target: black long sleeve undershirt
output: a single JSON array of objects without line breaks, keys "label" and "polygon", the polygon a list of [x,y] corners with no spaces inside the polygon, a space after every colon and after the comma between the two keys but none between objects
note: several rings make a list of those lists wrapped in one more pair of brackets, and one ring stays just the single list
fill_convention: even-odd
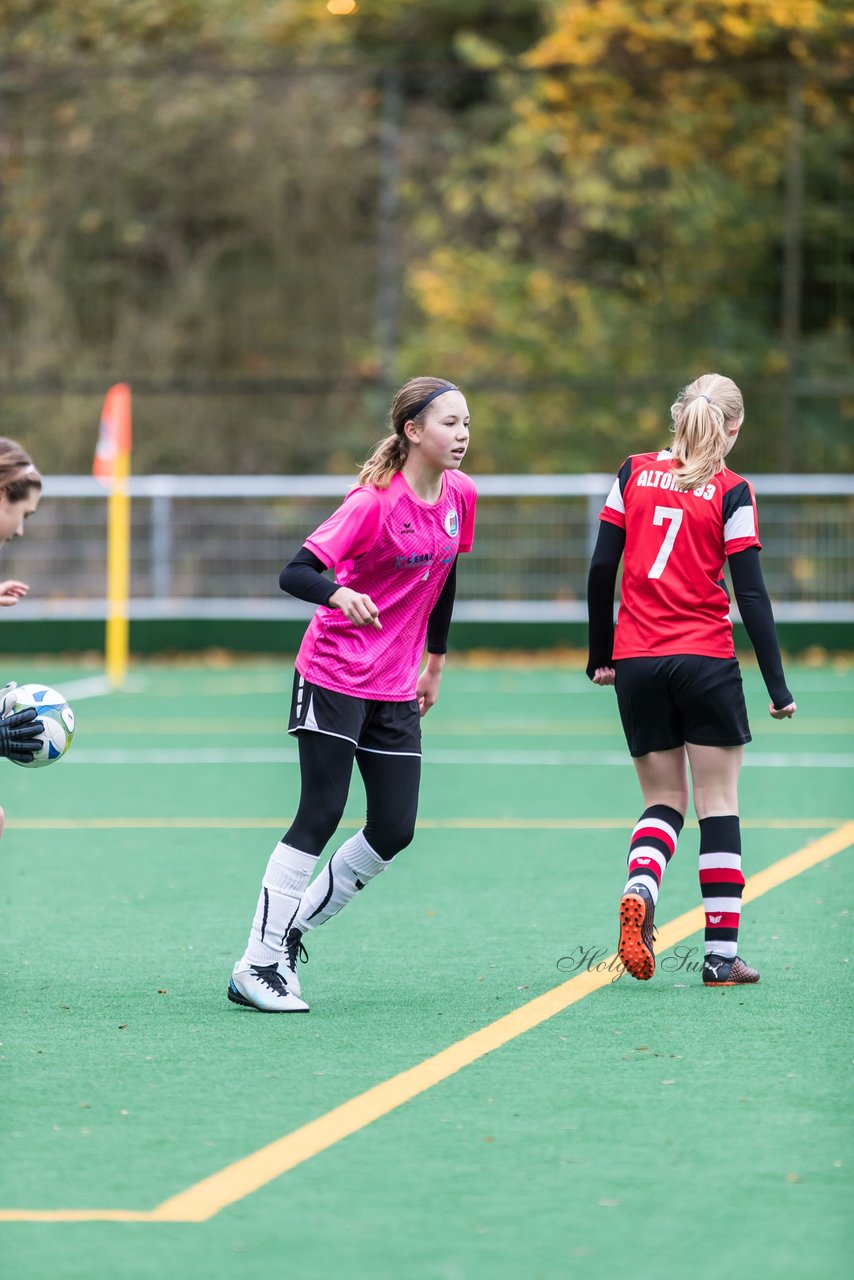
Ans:
[{"label": "black long sleeve undershirt", "polygon": [[[323,576],[326,566],[309,548],[303,546],[281,571],[279,581],[281,589],[294,597],[316,605],[328,606],[329,598],[339,589],[339,585]],[[448,639],[456,591],[456,559],[455,559],[442,590],[429,616],[427,624],[427,648],[429,653],[442,654],[447,652]]]},{"label": "black long sleeve undershirt", "polygon": [[786,684],[772,610],[761,568],[758,548],[753,547],[730,555],[729,562],[733,590],[742,620],[754,650],[760,670],[775,709],[782,709],[794,700]]},{"label": "black long sleeve undershirt", "polygon": [[455,598],[457,561],[456,557],[440,594],[428,618],[427,627],[427,651],[433,654],[443,654],[447,652],[449,633]]},{"label": "black long sleeve undershirt", "polygon": [[294,597],[316,605],[328,605],[329,598],[340,585],[322,576],[327,566],[312,552],[304,545],[282,570],[279,579],[280,588]]},{"label": "black long sleeve undershirt", "polygon": [[611,666],[613,661],[614,620],[613,620],[616,579],[625,544],[625,531],[607,521],[601,521],[588,576],[587,590],[589,658],[586,670],[588,677],[592,679],[597,668]]}]

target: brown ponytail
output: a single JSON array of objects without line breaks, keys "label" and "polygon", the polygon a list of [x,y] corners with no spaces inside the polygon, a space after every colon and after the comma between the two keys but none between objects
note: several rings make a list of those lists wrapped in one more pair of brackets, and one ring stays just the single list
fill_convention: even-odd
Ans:
[{"label": "brown ponytail", "polygon": [[431,377],[417,377],[404,384],[396,394],[392,402],[388,419],[389,434],[378,443],[362,467],[358,479],[360,485],[371,484],[379,488],[387,488],[394,474],[402,469],[409,452],[409,441],[404,432],[405,423],[410,420],[417,421],[427,406],[418,409],[419,404],[434,393],[455,389],[454,385],[445,380]]}]

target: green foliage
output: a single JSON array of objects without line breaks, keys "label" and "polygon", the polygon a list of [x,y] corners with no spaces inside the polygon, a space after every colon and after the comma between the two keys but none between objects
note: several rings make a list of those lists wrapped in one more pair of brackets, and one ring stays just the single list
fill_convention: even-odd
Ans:
[{"label": "green foliage", "polygon": [[[558,6],[554,31],[529,53],[528,64],[544,68],[540,77],[499,75],[509,121],[498,143],[454,147],[437,192],[440,206],[419,216],[421,259],[411,267],[408,282],[425,320],[409,337],[404,365],[419,365],[436,352],[441,366],[482,386],[510,380],[541,393],[515,396],[508,426],[505,391],[477,400],[489,423],[484,457],[505,466],[522,457],[511,441],[523,437],[536,466],[578,469],[606,460],[608,443],[637,448],[660,440],[673,391],[704,370],[721,369],[756,391],[752,420],[757,430],[743,435],[748,465],[785,466],[780,429],[788,374],[807,381],[812,370],[841,378],[851,368],[853,236],[838,192],[851,177],[842,136],[850,122],[850,57],[842,14],[816,4],[645,2]],[[808,269],[798,364],[783,343],[780,325],[786,170],[792,121],[791,76],[805,111],[800,151],[806,170],[807,213],[799,233]],[[813,466],[851,466],[850,403],[823,402]],[[812,280],[821,274],[824,293],[817,299]],[[817,55],[825,59],[820,73],[810,70]]]},{"label": "green foliage", "polygon": [[[468,389],[477,427],[472,465],[484,470],[611,469],[626,450],[658,444],[675,388],[705,369],[719,368],[743,383],[751,425],[739,447],[740,465],[772,469],[786,460],[781,424],[788,395],[813,468],[852,468],[854,257],[850,156],[852,53],[843,5],[806,0],[620,0],[584,5],[562,0],[363,0],[351,16],[330,15],[323,0],[81,0],[73,5],[0,0],[0,40],[3,44],[0,251],[3,255],[0,431],[21,435],[52,468],[87,468],[100,390],[121,377],[138,389],[139,469],[349,469],[382,430],[390,353],[397,376],[438,371]],[[786,203],[793,153],[803,160],[804,199],[798,234],[804,270],[798,341],[785,343],[781,325]],[[51,386],[92,388],[83,398],[51,394]]]}]

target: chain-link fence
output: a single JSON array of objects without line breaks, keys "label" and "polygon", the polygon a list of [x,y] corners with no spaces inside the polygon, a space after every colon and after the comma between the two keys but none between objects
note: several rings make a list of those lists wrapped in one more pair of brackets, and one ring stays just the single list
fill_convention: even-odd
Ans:
[{"label": "chain-link fence", "polygon": [[[348,477],[193,477],[151,476],[132,479],[132,617],[279,618],[308,616],[312,609],[278,592],[278,571],[353,484]],[[601,507],[613,479],[603,474],[577,476],[475,477],[479,488],[476,546],[460,571],[456,617],[482,621],[584,620],[587,569]],[[779,620],[852,621],[854,612],[854,476],[756,476],[765,575]],[[29,582],[32,595],[8,615],[25,619],[105,616],[106,501],[103,490],[89,477],[48,477],[43,502],[24,539],[8,544],[3,572]]]}]

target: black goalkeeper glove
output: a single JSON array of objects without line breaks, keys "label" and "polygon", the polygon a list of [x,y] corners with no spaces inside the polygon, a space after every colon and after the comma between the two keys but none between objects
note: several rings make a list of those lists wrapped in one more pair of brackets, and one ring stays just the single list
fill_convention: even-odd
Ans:
[{"label": "black goalkeeper glove", "polygon": [[34,707],[30,707],[0,719],[0,756],[4,756],[15,762],[27,764],[33,761],[35,755],[43,745],[42,738],[44,726]]}]

